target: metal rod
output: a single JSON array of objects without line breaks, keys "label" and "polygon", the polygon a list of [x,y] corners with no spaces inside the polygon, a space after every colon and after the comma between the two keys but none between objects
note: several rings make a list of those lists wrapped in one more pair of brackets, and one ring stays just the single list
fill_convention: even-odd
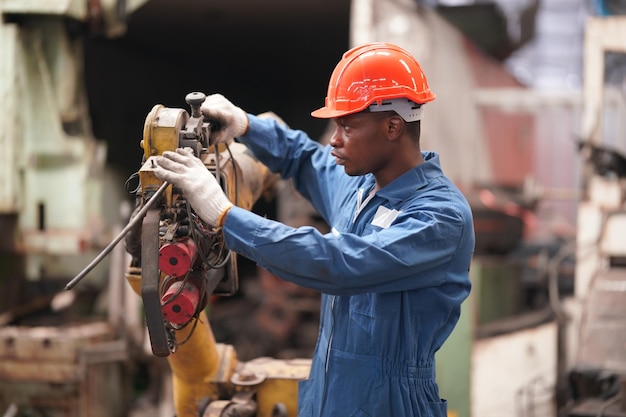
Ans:
[{"label": "metal rod", "polygon": [[137,222],[141,221],[147,212],[169,184],[166,180],[144,205],[136,215],[109,244],[105,249],[100,252],[98,256],[77,275],[65,286],[65,290],[70,290],[92,270],[97,265],[105,258]]}]

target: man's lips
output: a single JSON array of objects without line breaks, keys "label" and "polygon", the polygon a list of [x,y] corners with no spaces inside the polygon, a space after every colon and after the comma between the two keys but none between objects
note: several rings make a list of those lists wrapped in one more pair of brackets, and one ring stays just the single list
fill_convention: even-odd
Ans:
[{"label": "man's lips", "polygon": [[345,159],[345,158],[339,154],[335,152],[331,152],[331,155],[336,158],[336,163],[340,164],[341,163],[346,160]]}]

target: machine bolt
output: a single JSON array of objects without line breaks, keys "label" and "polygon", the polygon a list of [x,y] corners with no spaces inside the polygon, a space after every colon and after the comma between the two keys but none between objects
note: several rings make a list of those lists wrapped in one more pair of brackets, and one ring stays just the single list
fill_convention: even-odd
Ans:
[{"label": "machine bolt", "polygon": [[240,381],[251,381],[255,379],[256,377],[254,373],[249,371],[244,371],[239,374]]},{"label": "machine bolt", "polygon": [[231,376],[231,382],[237,385],[248,386],[257,385],[261,383],[266,379],[266,375],[262,372],[255,372],[248,369],[243,369]]}]

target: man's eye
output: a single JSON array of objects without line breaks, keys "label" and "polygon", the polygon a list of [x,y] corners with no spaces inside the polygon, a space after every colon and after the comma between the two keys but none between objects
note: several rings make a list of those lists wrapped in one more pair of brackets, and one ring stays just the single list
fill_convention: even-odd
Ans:
[{"label": "man's eye", "polygon": [[338,120],[337,122],[338,126],[340,126],[342,130],[346,131],[350,129],[350,127],[346,122],[345,120]]}]

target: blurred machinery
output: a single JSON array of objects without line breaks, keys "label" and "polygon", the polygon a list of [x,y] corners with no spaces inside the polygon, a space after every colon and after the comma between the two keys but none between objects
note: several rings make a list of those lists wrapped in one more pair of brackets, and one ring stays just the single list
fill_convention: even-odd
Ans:
[{"label": "blurred machinery", "polygon": [[[623,295],[620,269],[612,269],[609,281],[600,282],[602,296],[590,287],[591,278],[611,260],[615,268],[620,260],[602,249],[604,233],[610,234],[615,249],[626,245],[613,239],[625,235],[613,218],[610,225],[599,220],[611,210],[622,210],[620,167],[621,155],[614,149],[625,149],[623,76],[611,89],[604,84],[604,61],[625,48],[622,17],[589,19],[586,34],[584,92],[549,93],[522,88],[504,76],[496,65],[426,11],[406,12],[412,8],[407,2],[381,1],[374,8],[366,0],[353,2],[353,38],[358,42],[382,39],[404,42],[421,60],[438,95],[437,104],[446,109],[438,113],[429,112],[422,132],[424,146],[441,151],[443,161],[452,161],[451,167],[443,166],[466,189],[475,214],[478,247],[471,270],[474,287],[452,336],[438,353],[437,375],[442,396],[448,399],[449,410],[462,417],[493,415],[554,416],[582,408],[568,408],[575,402],[582,407],[580,392],[590,393],[589,387],[611,386],[610,393],[618,392],[620,363],[626,355],[622,335]],[[543,223],[540,210],[548,206],[559,208],[556,199],[567,200],[577,231],[560,223]],[[568,183],[533,185],[533,177],[540,180],[541,173],[559,173]],[[595,195],[616,201],[607,211],[588,201],[592,183]],[[599,171],[586,170],[582,177],[585,195],[579,190],[580,174],[574,165],[581,159]],[[609,410],[601,397],[595,397],[597,407],[588,415],[606,415]],[[601,125],[612,127],[604,140],[592,139]],[[596,356],[595,367],[579,366],[581,356]],[[437,119],[447,118],[454,113],[455,127]],[[539,2],[549,8],[560,2]],[[575,137],[585,138],[579,149]],[[611,397],[615,408],[620,397]],[[463,68],[460,75],[450,69]],[[583,385],[574,389],[573,380]],[[589,377],[599,377],[590,385]],[[448,138],[462,138],[458,143]],[[607,179],[612,186],[604,188]],[[579,393],[574,401],[572,391]]]},{"label": "blurred machinery", "polygon": [[[93,137],[83,75],[83,47],[79,33],[84,32],[110,37],[122,36],[125,26],[125,16],[147,0],[120,2],[109,0],[91,2],[80,0],[57,2],[8,0],[1,3],[0,49],[2,56],[0,63],[2,101],[0,107],[2,115],[0,139],[3,149],[0,159],[1,172],[0,191],[0,225],[6,236],[0,245],[2,266],[31,281],[71,275],[70,271],[100,248],[112,222],[103,208],[102,195],[106,186],[106,144]],[[19,299],[19,293],[12,292],[0,298],[0,307]],[[5,258],[4,254],[19,255]]]},{"label": "blurred machinery", "polygon": [[[102,264],[94,274],[92,285],[85,286],[79,298],[73,293],[59,293],[65,280],[101,249],[117,219],[108,217],[109,213],[117,213],[120,200],[114,191],[107,194],[108,207],[103,201],[110,173],[105,170],[107,145],[93,137],[83,78],[83,46],[80,34],[89,33],[109,37],[121,36],[125,27],[125,16],[145,1],[140,0],[121,2],[113,0],[89,1],[8,0],[0,2],[0,126],[0,228],[3,237],[0,247],[0,414],[7,416],[94,416],[125,416],[130,391],[127,368],[131,350],[127,339],[122,337],[117,327],[92,306],[99,305],[99,294],[108,274],[109,262]],[[85,311],[99,312],[85,321]],[[37,312],[42,317],[38,320],[31,319]]]},{"label": "blurred machinery", "polygon": [[[585,162],[584,195],[579,207],[576,258],[576,278],[574,295],[567,305],[575,342],[569,347],[567,368],[564,372],[569,396],[561,411],[561,415],[569,417],[590,417],[594,416],[617,417],[626,416],[626,173],[626,142],[620,120],[624,117],[614,110],[624,107],[624,83],[626,71],[626,15],[614,15],[590,18],[586,24],[585,57],[584,111],[582,121],[583,140],[580,144],[580,152]],[[616,82],[610,73],[620,74]],[[612,2],[603,2],[606,7],[612,6]]]},{"label": "blurred machinery", "polygon": [[[128,225],[109,246],[115,245],[122,237],[126,237],[126,248],[133,257],[126,277],[129,283],[142,300],[151,349],[156,357],[166,357],[171,371],[176,415],[181,417],[210,416],[295,416],[297,412],[297,382],[307,376],[310,359],[279,360],[270,358],[260,358],[240,363],[233,345],[217,344],[205,311],[211,296],[233,296],[238,290],[238,275],[236,254],[226,249],[221,231],[206,224],[197,216],[180,190],[154,176],[154,157],[183,146],[191,148],[195,156],[202,159],[207,168],[219,181],[224,191],[233,203],[249,210],[276,178],[265,166],[252,157],[245,146],[237,143],[213,144],[209,141],[210,131],[214,126],[201,115],[200,107],[206,96],[201,93],[189,93],[185,99],[192,109],[190,114],[184,110],[156,105],[146,118],[141,146],[144,151],[142,165],[138,172],[137,207]],[[92,268],[93,262],[66,285],[72,289]]]}]

